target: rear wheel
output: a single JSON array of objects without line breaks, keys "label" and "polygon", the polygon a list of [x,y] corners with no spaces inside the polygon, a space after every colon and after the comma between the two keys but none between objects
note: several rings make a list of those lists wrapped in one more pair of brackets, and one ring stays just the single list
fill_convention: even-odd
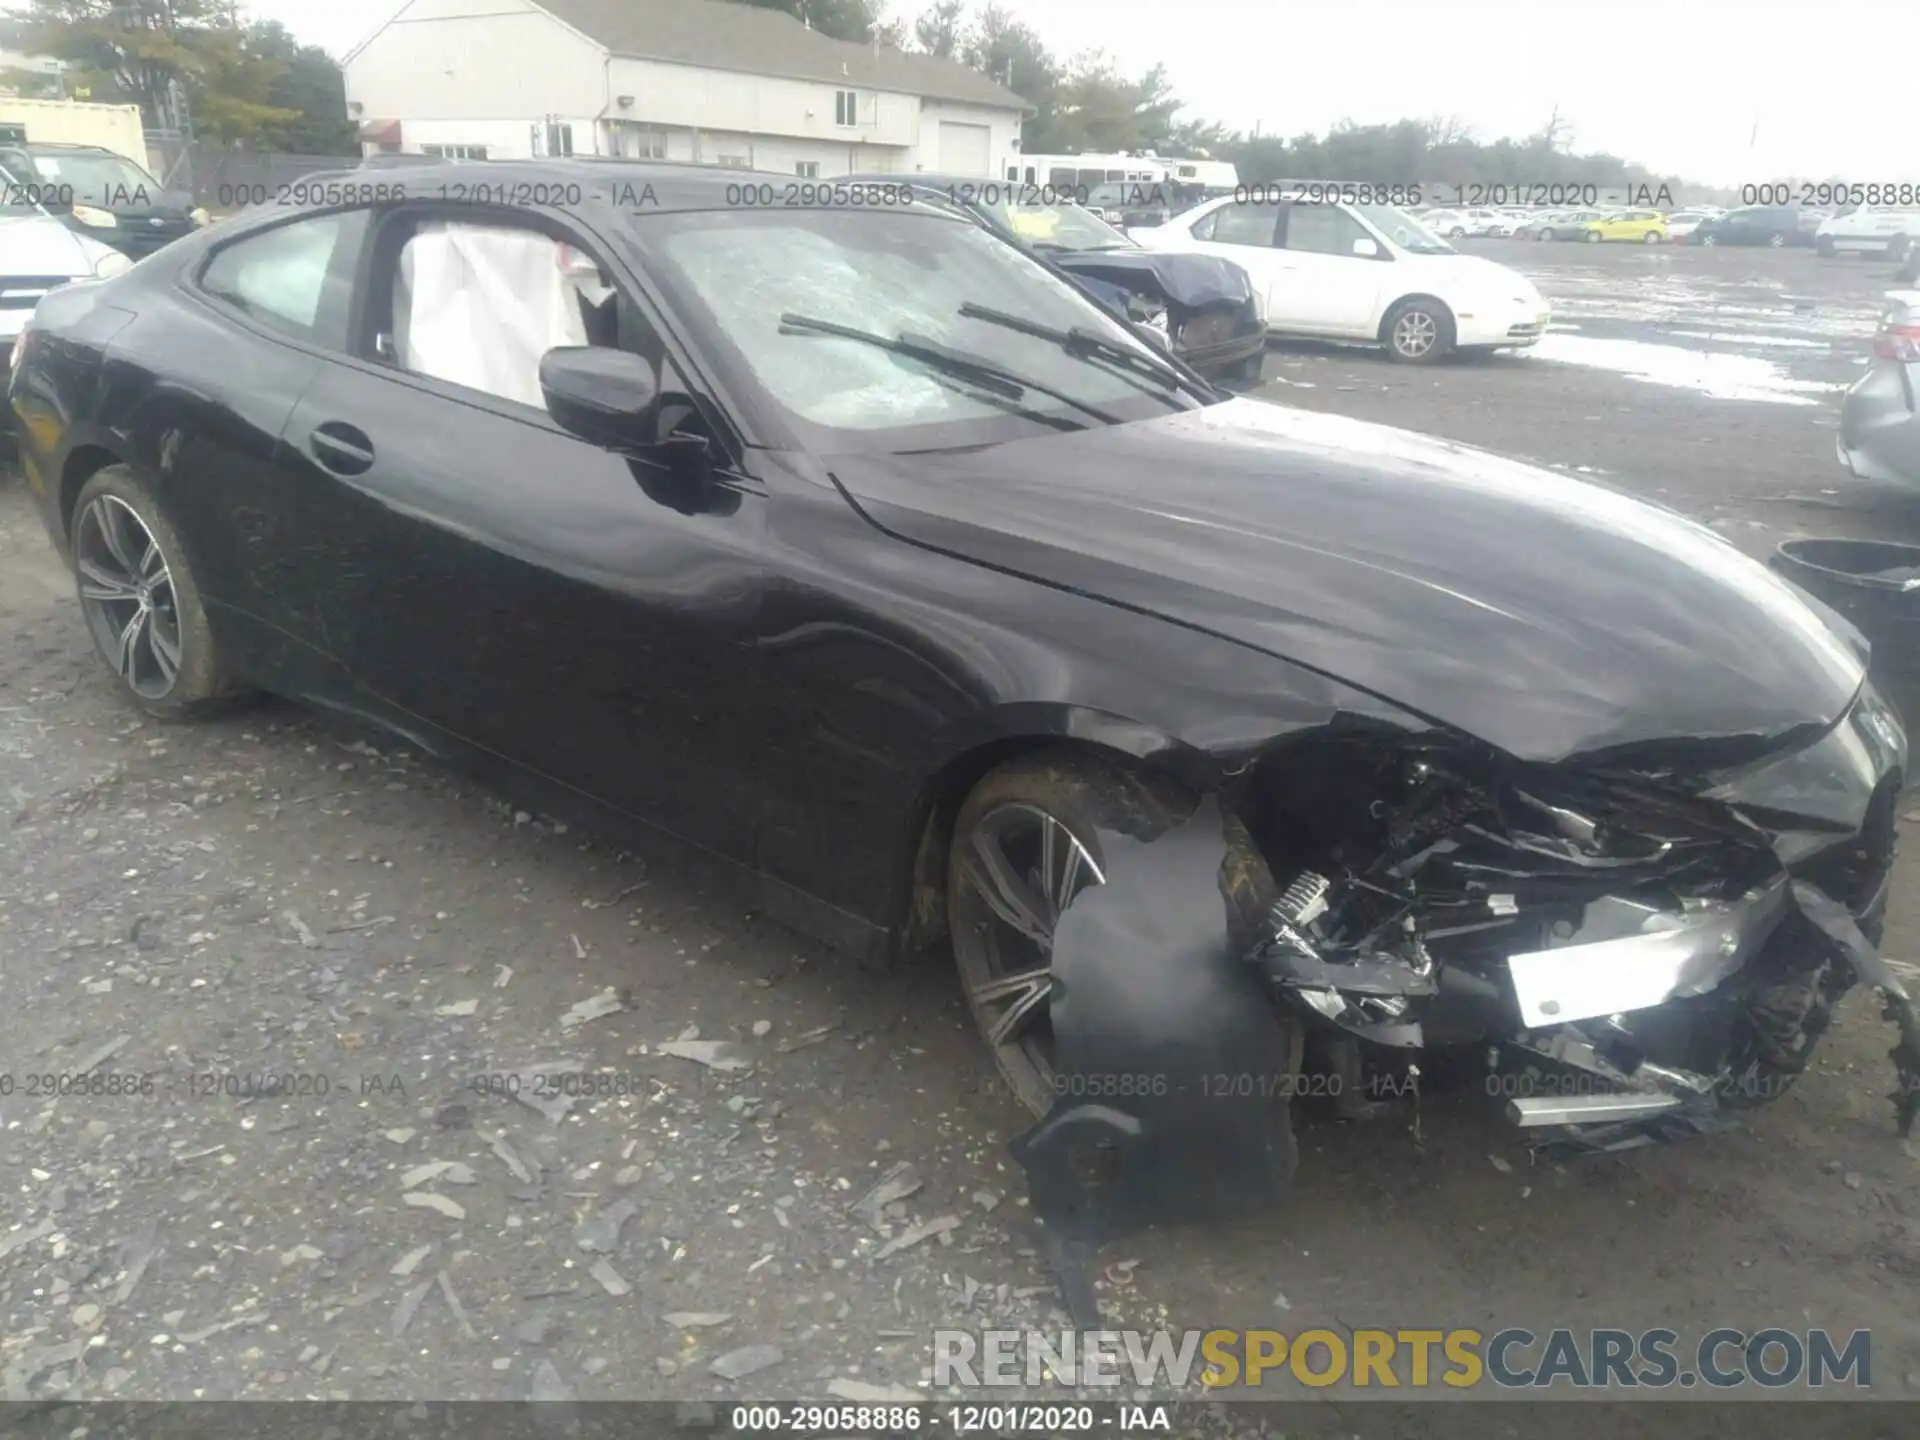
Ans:
[{"label": "rear wheel", "polygon": [[1601,240],[1601,236],[1597,230],[1588,230],[1585,234],[1585,240],[1589,243],[1597,243]]},{"label": "rear wheel", "polygon": [[1815,247],[1817,254],[1823,258],[1833,258],[1837,252],[1832,236],[1821,236],[1816,238]]},{"label": "rear wheel", "polygon": [[[1013,760],[987,773],[955,817],[946,883],[949,932],[963,989],[976,1023],[1013,1091],[1036,1114],[1045,1114],[1057,1096],[1051,1015],[1053,934],[1065,905],[1085,888],[1106,883],[1098,833],[1103,829],[1150,841],[1189,817],[1196,799],[1179,786],[1092,754],[1066,751]],[[1277,894],[1264,865],[1232,864],[1225,870],[1230,919],[1238,932],[1251,937]]]},{"label": "rear wheel", "polygon": [[224,707],[240,693],[227,674],[180,539],[144,484],[125,466],[108,466],[89,479],[76,500],[72,528],[72,544],[81,609],[97,648],[129,697],[159,719],[196,719]]},{"label": "rear wheel", "polygon": [[1455,335],[1453,316],[1438,301],[1416,298],[1400,302],[1389,312],[1382,325],[1381,338],[1392,358],[1398,362],[1415,364],[1436,362],[1452,349]]},{"label": "rear wheel", "polygon": [[1650,244],[1659,244],[1662,238],[1658,231],[1648,230],[1643,237],[1643,243]]},{"label": "rear wheel", "polygon": [[1769,248],[1784,248],[1788,240],[1784,233],[1776,231],[1770,235],[1768,242]]},{"label": "rear wheel", "polygon": [[1717,239],[1713,234],[1709,234],[1699,237],[1698,243],[1705,247],[1711,247],[1715,246],[1719,243]]}]

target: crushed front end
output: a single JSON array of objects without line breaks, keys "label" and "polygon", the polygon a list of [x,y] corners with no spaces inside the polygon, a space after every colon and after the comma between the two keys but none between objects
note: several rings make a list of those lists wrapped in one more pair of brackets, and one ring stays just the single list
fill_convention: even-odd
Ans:
[{"label": "crushed front end", "polygon": [[[1832,729],[1743,757],[1739,745],[1692,742],[1556,765],[1523,765],[1447,742],[1305,741],[1319,753],[1278,751],[1260,767],[1245,801],[1255,843],[1285,889],[1272,911],[1273,937],[1253,959],[1278,1002],[1308,1017],[1310,1058],[1343,1078],[1340,1093],[1360,1098],[1417,1094],[1426,1069],[1487,1068],[1505,1077],[1511,1118],[1548,1149],[1617,1149],[1715,1128],[1730,1112],[1776,1098],[1803,1069],[1840,996],[1861,978],[1906,1003],[1874,952],[1893,856],[1895,805],[1908,757],[1899,722],[1870,688]],[[1901,1128],[1910,1127],[1920,1056],[1904,1037],[1899,1051]]]},{"label": "crushed front end", "polygon": [[[1326,1096],[1349,1118],[1400,1112],[1449,1078],[1502,1076],[1510,1116],[1540,1148],[1560,1153],[1617,1150],[1709,1131],[1780,1094],[1802,1073],[1840,998],[1857,982],[1878,988],[1894,1023],[1897,1123],[1906,1134],[1920,1105],[1920,1031],[1905,991],[1877,955],[1908,743],[1899,720],[1869,684],[1832,727],[1783,737],[1673,741],[1538,765],[1452,735],[1327,729],[1281,739],[1240,767],[1183,828],[1151,842],[1109,835],[1109,883],[1084,891],[1061,917],[1053,954],[1059,1103],[1012,1150],[1028,1171],[1054,1263],[1079,1324],[1098,1322],[1085,1266],[1100,1243],[1146,1223],[1216,1216],[1280,1199],[1296,1163],[1286,1103],[1293,1096]],[[1120,1096],[1104,1082],[1114,1074],[1162,1077],[1153,1092]],[[1248,875],[1265,877],[1261,923],[1247,933]]]}]

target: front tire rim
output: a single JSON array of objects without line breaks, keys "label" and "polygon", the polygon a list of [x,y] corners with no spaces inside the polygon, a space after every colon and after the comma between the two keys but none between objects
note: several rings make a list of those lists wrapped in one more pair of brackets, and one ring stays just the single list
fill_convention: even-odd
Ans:
[{"label": "front tire rim", "polygon": [[975,947],[987,975],[965,974],[968,1004],[985,1039],[1005,1064],[1029,1071],[1041,1094],[1053,1091],[1054,1052],[1050,1013],[1053,938],[1062,911],[1082,889],[1104,883],[1104,875],[1088,846],[1054,815],[1032,804],[1012,802],[988,811],[956,844],[962,914],[956,915],[955,943]]},{"label": "front tire rim", "polygon": [[1773,248],[1783,248],[1785,244],[1785,236],[1776,233],[1769,239],[1769,245]]},{"label": "front tire rim", "polygon": [[173,691],[182,665],[182,639],[173,581],[167,561],[155,537],[133,509],[114,495],[99,495],[82,511],[75,529],[74,549],[82,609],[99,651],[125,683],[142,699],[159,700]]},{"label": "front tire rim", "polygon": [[1438,340],[1438,326],[1433,316],[1422,310],[1411,310],[1402,315],[1394,325],[1392,342],[1396,351],[1410,359],[1418,359],[1430,352]]}]

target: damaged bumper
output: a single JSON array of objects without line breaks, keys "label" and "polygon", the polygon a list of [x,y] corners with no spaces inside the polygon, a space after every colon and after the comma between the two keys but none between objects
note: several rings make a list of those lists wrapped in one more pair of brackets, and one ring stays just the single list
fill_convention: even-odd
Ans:
[{"label": "damaged bumper", "polygon": [[[1538,1147],[1562,1153],[1621,1149],[1708,1132],[1793,1083],[1842,995],[1857,982],[1878,988],[1897,1027],[1898,1123],[1905,1134],[1920,1103],[1920,1035],[1907,994],[1875,950],[1893,854],[1894,806],[1909,758],[1901,725],[1869,685],[1836,725],[1784,747],[1697,741],[1559,766],[1522,765],[1424,737],[1307,740],[1265,754],[1183,826],[1151,842],[1101,833],[1108,882],[1081,893],[1061,917],[1053,945],[1056,1106],[1015,1145],[1077,1320],[1097,1322],[1083,1266],[1099,1243],[1146,1223],[1217,1216],[1278,1200],[1296,1165],[1287,1104],[1294,1095],[1340,1095],[1293,1078],[1321,1067],[1342,1078],[1346,1094],[1417,1095],[1436,1057],[1465,1055],[1508,1080],[1509,1116]],[[1263,924],[1250,936],[1245,921],[1248,874],[1270,874]]]}]

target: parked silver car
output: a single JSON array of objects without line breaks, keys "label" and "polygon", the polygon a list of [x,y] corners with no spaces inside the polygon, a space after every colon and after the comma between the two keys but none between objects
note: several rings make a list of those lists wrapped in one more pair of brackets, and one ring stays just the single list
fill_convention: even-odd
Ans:
[{"label": "parked silver car", "polygon": [[1889,291],[1873,341],[1874,364],[1844,396],[1837,446],[1840,461],[1854,476],[1864,479],[1920,486],[1920,364],[1920,290]]}]

